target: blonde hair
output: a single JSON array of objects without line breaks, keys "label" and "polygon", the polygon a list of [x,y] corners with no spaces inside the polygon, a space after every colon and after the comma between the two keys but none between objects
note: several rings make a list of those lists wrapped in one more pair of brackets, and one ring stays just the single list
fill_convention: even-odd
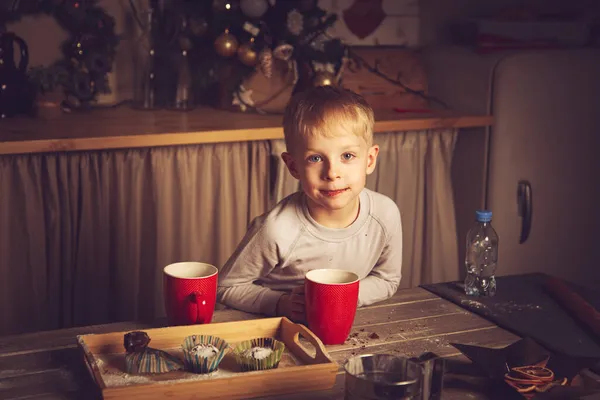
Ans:
[{"label": "blonde hair", "polygon": [[349,90],[328,86],[321,86],[308,89],[293,96],[285,110],[283,122],[285,140],[287,151],[291,152],[300,139],[317,136],[334,137],[341,129],[363,138],[368,146],[372,146],[374,119],[373,110],[363,97]]}]

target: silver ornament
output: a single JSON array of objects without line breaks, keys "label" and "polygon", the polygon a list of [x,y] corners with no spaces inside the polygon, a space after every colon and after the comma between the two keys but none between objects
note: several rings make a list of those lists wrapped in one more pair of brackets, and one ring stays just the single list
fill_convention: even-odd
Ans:
[{"label": "silver ornament", "polygon": [[251,18],[259,18],[265,14],[269,6],[267,0],[240,0],[240,8],[243,13],[247,16]]}]

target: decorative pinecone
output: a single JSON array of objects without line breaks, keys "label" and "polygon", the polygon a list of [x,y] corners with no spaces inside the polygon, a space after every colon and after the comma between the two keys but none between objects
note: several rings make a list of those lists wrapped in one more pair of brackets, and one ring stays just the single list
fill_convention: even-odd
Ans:
[{"label": "decorative pinecone", "polygon": [[259,60],[261,72],[268,78],[271,78],[273,73],[273,55],[271,49],[268,48],[261,51],[259,55]]}]

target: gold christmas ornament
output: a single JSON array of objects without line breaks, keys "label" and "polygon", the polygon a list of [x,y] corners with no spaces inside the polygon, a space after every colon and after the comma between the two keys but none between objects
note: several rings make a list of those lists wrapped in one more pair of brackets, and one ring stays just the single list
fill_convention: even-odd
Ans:
[{"label": "gold christmas ornament", "polygon": [[230,34],[229,30],[225,30],[225,32],[216,38],[215,43],[214,42],[215,49],[218,54],[223,57],[230,57],[237,53],[238,46],[238,42],[234,35]]},{"label": "gold christmas ornament", "polygon": [[253,46],[254,44],[254,38],[251,38],[250,42],[246,43],[242,45],[238,48],[237,53],[239,59],[243,64],[249,66],[255,66],[258,60],[258,55],[256,51]]},{"label": "gold christmas ornament", "polygon": [[327,72],[324,71],[317,73],[314,79],[313,80],[313,85],[316,86],[335,86],[336,84],[335,80],[336,82],[335,76],[334,74]]}]

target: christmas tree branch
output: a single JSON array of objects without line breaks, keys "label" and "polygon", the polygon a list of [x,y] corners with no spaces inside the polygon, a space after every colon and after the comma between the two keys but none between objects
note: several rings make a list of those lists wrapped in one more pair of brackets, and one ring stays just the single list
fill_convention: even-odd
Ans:
[{"label": "christmas tree branch", "polygon": [[[408,93],[415,95],[424,99],[429,103],[436,103],[447,109],[448,105],[444,102],[436,97],[425,94],[425,92],[420,90],[414,90],[399,80],[399,75],[395,80],[379,70],[379,61],[375,60],[375,65],[371,66],[366,60],[348,48],[349,59],[356,63],[359,67],[363,67],[372,73],[392,84],[400,87]],[[352,70],[352,66],[348,66],[348,70]]]}]

